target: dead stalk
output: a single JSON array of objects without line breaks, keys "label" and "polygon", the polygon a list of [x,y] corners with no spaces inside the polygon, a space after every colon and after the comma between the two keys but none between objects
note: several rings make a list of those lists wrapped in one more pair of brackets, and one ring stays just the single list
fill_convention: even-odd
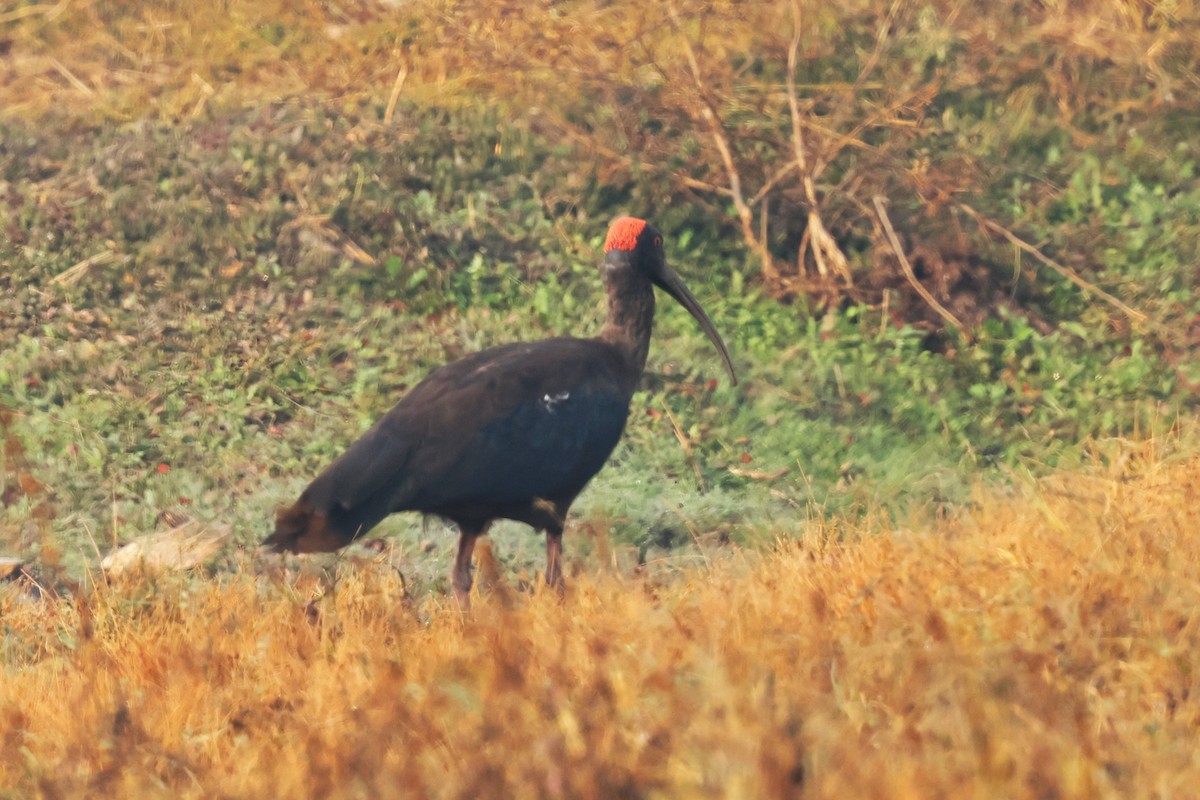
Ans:
[{"label": "dead stalk", "polygon": [[401,67],[398,72],[394,81],[384,114],[384,125],[390,125],[391,124],[397,102],[404,85],[407,78],[408,72],[405,67]]},{"label": "dead stalk", "polygon": [[992,231],[1001,235],[1020,250],[1031,255],[1056,272],[1082,289],[1095,295],[1119,310],[1132,320],[1139,323],[1145,323],[1148,319],[1147,315],[1129,306],[1114,296],[1104,291],[1094,284],[1082,278],[1077,272],[1055,261],[1044,254],[1035,246],[1021,239],[1007,228],[992,220],[985,217],[968,205],[959,203],[959,208],[969,215],[982,228]]},{"label": "dead stalk", "polygon": [[764,239],[760,239],[754,230],[752,210],[745,200],[740,174],[734,161],[731,147],[720,117],[714,105],[707,95],[706,86],[697,55],[690,39],[684,30],[675,2],[667,2],[667,8],[672,24],[680,38],[701,106],[701,115],[708,127],[725,169],[729,186],[729,195],[737,212],[745,240],[758,254],[762,263],[763,278],[770,284],[777,284],[779,280],[778,271]]},{"label": "dead stalk", "polygon": [[[786,78],[787,94],[792,123],[792,139],[796,164],[800,174],[808,206],[808,218],[804,244],[809,245],[819,274],[824,277],[829,273],[831,268],[849,284],[853,283],[846,257],[824,225],[820,213],[820,207],[815,188],[813,172],[810,168],[805,147],[803,125],[795,81],[795,74],[802,35],[802,12],[799,0],[792,0],[793,33],[788,52]],[[804,251],[802,244],[798,260],[802,267]]]},{"label": "dead stalk", "polygon": [[122,257],[112,250],[104,250],[79,262],[50,279],[49,284],[54,285],[73,285],[83,278],[92,266],[98,266],[110,263]]},{"label": "dead stalk", "polygon": [[940,304],[937,300],[917,279],[909,261],[905,255],[888,216],[884,199],[876,194],[872,199],[880,222],[883,227],[889,243],[899,262],[907,280],[910,284],[925,301],[932,308],[950,325],[965,333],[965,326],[950,311]]},{"label": "dead stalk", "polygon": [[95,97],[95,91],[80,79],[68,68],[56,58],[51,57],[50,62],[54,69],[75,88],[87,97]]},{"label": "dead stalk", "polygon": [[674,417],[669,407],[664,400],[662,404],[666,415],[680,444],[686,459],[695,474],[698,487],[702,493],[707,491],[702,474],[694,456],[692,445]]}]

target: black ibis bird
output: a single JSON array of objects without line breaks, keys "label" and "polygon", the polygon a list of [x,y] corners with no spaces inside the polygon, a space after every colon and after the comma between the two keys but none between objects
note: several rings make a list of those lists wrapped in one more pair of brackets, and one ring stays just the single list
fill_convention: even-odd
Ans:
[{"label": "black ibis bird", "polygon": [[461,534],[451,577],[455,595],[465,609],[472,583],[471,560],[475,542],[495,519],[516,519],[546,533],[546,584],[562,588],[561,541],[565,519],[572,502],[609,457],[625,427],[631,399],[647,360],[655,306],[654,286],[660,287],[690,312],[718,350],[735,384],[736,376],[726,347],[706,313],[666,261],[660,231],[643,220],[625,216],[611,223],[604,247],[603,275],[608,297],[607,319],[596,339],[561,338],[493,347],[436,369],[311,482],[293,505],[278,511],[275,532],[262,543],[278,551],[302,553],[337,550],[361,536],[392,512],[417,511],[440,516],[456,524]]}]

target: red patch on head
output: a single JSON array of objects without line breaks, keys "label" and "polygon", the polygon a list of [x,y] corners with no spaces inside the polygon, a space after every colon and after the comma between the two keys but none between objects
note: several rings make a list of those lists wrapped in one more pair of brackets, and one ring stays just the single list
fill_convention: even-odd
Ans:
[{"label": "red patch on head", "polygon": [[638,238],[647,225],[646,220],[630,217],[623,217],[615,220],[610,226],[604,246],[605,254],[611,250],[630,251],[636,247]]}]

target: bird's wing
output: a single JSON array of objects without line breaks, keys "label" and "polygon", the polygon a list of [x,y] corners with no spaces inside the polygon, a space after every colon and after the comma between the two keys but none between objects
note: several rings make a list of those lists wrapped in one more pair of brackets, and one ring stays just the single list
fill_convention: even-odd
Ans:
[{"label": "bird's wing", "polygon": [[431,424],[420,452],[429,467],[416,470],[422,473],[421,484],[409,507],[431,511],[463,503],[516,503],[578,491],[605,461],[621,435],[628,412],[629,396],[618,376],[620,367],[611,349],[593,340],[555,339],[509,346],[480,353],[444,392],[414,398],[425,409],[414,415]]},{"label": "bird's wing", "polygon": [[556,339],[532,343],[507,345],[478,353],[435,370],[312,482],[300,499],[324,514],[347,541],[376,524],[389,513],[402,510],[434,510],[462,501],[501,502],[546,497],[565,490],[578,491],[602,465],[621,435],[628,409],[628,395],[621,389],[611,352],[592,340]]},{"label": "bird's wing", "polygon": [[561,381],[547,380],[538,392],[492,419],[468,440],[461,456],[442,473],[433,477],[417,500],[422,509],[436,510],[462,504],[519,504],[539,498],[573,497],[602,466],[621,437],[628,413],[628,398],[617,391],[595,386],[566,388]]}]

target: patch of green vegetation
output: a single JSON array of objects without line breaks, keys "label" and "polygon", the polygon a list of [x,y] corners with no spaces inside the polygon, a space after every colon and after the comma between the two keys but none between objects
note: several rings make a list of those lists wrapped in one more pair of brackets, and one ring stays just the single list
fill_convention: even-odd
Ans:
[{"label": "patch of green vegetation", "polygon": [[[23,554],[58,547],[76,572],[116,540],[151,530],[168,509],[234,525],[239,542],[254,543],[270,529],[272,513],[433,367],[466,353],[511,340],[596,332],[604,313],[597,261],[605,224],[618,211],[643,212],[596,181],[570,213],[546,197],[567,169],[536,134],[485,112],[405,109],[389,128],[374,107],[336,113],[317,105],[290,104],[228,114],[187,128],[145,123],[80,133],[69,125],[7,123],[0,131],[0,264],[0,405],[14,412],[7,433],[20,443],[3,465],[10,486],[25,472],[45,487],[53,514],[33,517],[34,498],[11,492],[0,514],[0,543]],[[717,234],[694,209],[673,209],[663,215],[669,253],[727,339],[743,381],[731,388],[711,347],[686,314],[664,301],[643,390],[635,396],[625,441],[577,506],[580,517],[605,520],[614,538],[646,554],[688,542],[798,534],[811,514],[885,512],[895,517],[961,505],[979,478],[1070,463],[1096,438],[1150,433],[1193,404],[1196,374],[1177,339],[1108,325],[1108,316],[1071,285],[1048,275],[1054,324],[1003,309],[984,323],[975,340],[934,337],[875,308],[855,304],[820,314],[760,296],[742,245]],[[1142,298],[1158,298],[1168,319],[1194,320],[1195,223],[1200,193],[1137,169],[1083,161],[1034,233],[1050,235],[1066,225],[1091,225],[1107,243],[1106,277]],[[540,541],[505,525],[498,553],[519,565],[540,560]],[[432,535],[418,517],[396,517],[380,528],[411,546]]]}]

